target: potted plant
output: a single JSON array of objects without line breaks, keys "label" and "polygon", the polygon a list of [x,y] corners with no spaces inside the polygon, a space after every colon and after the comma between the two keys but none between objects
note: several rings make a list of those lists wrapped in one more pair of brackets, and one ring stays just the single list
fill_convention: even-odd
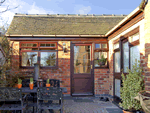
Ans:
[{"label": "potted plant", "polygon": [[50,87],[49,80],[48,78],[47,80],[46,87]]},{"label": "potted plant", "polygon": [[101,56],[101,59],[98,59],[98,64],[99,62],[100,66],[105,65],[106,61],[106,57],[105,59],[103,53]]},{"label": "potted plant", "polygon": [[29,85],[30,89],[33,89],[33,78],[30,78],[30,84]]},{"label": "potted plant", "polygon": [[18,78],[18,88],[20,89],[22,86],[22,80]]},{"label": "potted plant", "polygon": [[139,94],[137,93],[140,92],[142,90],[144,90],[144,79],[141,74],[142,74],[142,70],[140,66],[140,62],[138,66],[137,67],[137,63],[135,63],[132,68],[132,70],[129,70],[128,68],[128,73],[125,77],[123,73],[122,73],[121,77],[122,75],[122,87],[120,89],[121,95],[120,93],[121,97],[120,96],[122,103],[119,103],[122,108],[124,109],[123,111],[124,113],[128,113],[138,110],[142,110],[142,108],[139,101],[133,98],[135,97]]}]

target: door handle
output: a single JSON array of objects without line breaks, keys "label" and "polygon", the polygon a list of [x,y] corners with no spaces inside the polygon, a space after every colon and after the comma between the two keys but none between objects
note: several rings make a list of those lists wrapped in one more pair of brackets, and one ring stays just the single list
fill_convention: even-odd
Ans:
[{"label": "door handle", "polygon": [[91,68],[92,70],[92,66],[91,64]]}]

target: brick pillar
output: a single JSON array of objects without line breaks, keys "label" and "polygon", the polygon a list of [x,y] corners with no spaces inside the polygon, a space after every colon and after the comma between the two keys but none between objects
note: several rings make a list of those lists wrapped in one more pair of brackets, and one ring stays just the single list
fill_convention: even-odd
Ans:
[{"label": "brick pillar", "polygon": [[144,11],[145,17],[145,24],[144,28],[145,36],[144,35],[145,43],[145,66],[144,64],[145,70],[144,68],[145,76],[145,90],[149,90],[150,92],[150,0],[148,0],[147,6],[146,4]]}]

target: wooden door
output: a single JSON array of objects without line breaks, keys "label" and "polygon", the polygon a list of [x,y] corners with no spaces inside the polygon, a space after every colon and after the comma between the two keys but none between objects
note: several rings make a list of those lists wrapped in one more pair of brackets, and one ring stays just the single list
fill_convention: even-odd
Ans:
[{"label": "wooden door", "polygon": [[71,94],[72,96],[76,96],[93,95],[94,93],[94,78],[92,73],[93,68],[92,57],[92,44],[71,44],[71,50],[72,48],[71,57]]}]

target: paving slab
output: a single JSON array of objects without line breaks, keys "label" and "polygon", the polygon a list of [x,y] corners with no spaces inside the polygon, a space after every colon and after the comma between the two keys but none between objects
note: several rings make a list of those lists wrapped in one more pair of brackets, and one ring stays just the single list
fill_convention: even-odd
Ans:
[{"label": "paving slab", "polygon": [[[63,109],[63,113],[122,113],[122,110],[120,109],[114,104],[108,101],[109,102],[100,101],[99,98],[89,97],[90,98],[86,97],[64,97]],[[27,108],[29,109],[25,111],[28,113],[33,113],[33,111],[31,110],[33,110],[31,106],[30,108]],[[51,113],[47,110],[43,110],[42,113]],[[59,113],[59,111],[58,110],[54,110],[54,112],[52,113]]]}]

